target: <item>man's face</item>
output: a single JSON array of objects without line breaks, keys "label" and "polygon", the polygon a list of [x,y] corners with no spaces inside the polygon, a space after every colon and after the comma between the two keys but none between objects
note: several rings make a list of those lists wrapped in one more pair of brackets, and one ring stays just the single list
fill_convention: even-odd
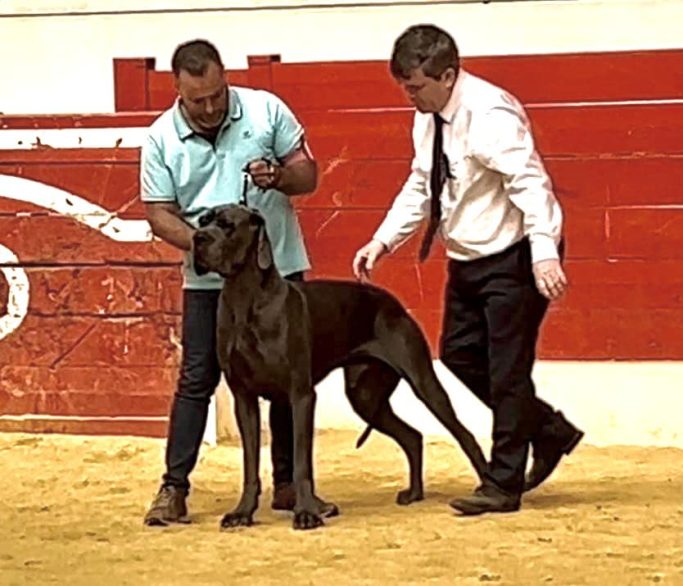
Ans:
[{"label": "man's face", "polygon": [[431,113],[441,111],[447,103],[455,83],[456,74],[454,68],[448,68],[437,80],[424,74],[422,68],[417,68],[410,73],[409,77],[405,78],[395,78],[411,102],[413,103],[417,110],[423,113]]},{"label": "man's face", "polygon": [[186,113],[198,131],[212,131],[218,128],[223,121],[228,107],[228,99],[227,84],[223,76],[223,72],[221,66],[211,62],[203,76],[194,76],[182,69],[176,79],[176,88],[181,98]]}]

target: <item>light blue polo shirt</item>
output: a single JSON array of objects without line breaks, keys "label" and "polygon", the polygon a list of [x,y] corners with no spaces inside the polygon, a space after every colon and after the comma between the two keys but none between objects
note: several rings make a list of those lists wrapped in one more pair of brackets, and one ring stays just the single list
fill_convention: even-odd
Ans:
[{"label": "light blue polo shirt", "polygon": [[[243,170],[249,162],[262,158],[281,159],[298,147],[303,136],[303,128],[283,101],[269,92],[244,88],[229,87],[229,112],[218,134],[214,145],[194,132],[183,116],[178,103],[159,117],[151,126],[141,154],[141,197],[143,202],[176,202],[186,222],[196,227],[200,216],[210,208],[240,201],[246,176],[248,206],[259,210],[266,220],[266,228],[273,250],[274,263],[283,276],[310,268],[299,222],[288,196],[274,189],[264,190],[257,187]],[[185,289],[216,289],[222,287],[222,278],[214,272],[199,277],[194,271],[190,254],[186,252],[183,265]]]}]

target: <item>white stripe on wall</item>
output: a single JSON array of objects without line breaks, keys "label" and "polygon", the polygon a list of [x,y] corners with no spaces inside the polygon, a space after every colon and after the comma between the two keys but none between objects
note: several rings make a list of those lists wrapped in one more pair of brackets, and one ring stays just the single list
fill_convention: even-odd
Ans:
[{"label": "white stripe on wall", "polygon": [[115,127],[113,128],[77,128],[55,129],[0,129],[0,150],[29,150],[42,147],[68,149],[119,148],[140,148],[148,131],[148,127]]}]

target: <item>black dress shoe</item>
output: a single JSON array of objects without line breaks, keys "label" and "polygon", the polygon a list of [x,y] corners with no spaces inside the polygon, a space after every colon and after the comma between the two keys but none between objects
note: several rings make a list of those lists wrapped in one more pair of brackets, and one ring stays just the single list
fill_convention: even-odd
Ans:
[{"label": "black dress shoe", "polygon": [[519,510],[520,506],[520,496],[506,492],[496,486],[489,484],[483,484],[474,491],[472,495],[454,499],[449,503],[451,507],[458,511],[463,515],[470,516],[496,512],[511,512]]},{"label": "black dress shoe", "polygon": [[542,440],[537,444],[533,446],[533,464],[525,480],[523,491],[529,491],[535,488],[548,478],[555,469],[563,456],[570,454],[583,437],[584,433],[574,427],[570,436],[559,439],[549,440]]}]

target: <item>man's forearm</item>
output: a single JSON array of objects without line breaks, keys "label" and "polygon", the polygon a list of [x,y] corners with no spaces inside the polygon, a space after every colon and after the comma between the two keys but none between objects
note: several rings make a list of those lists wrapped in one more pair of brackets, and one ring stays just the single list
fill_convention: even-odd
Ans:
[{"label": "man's forearm", "polygon": [[195,230],[184,221],[176,215],[169,211],[165,211],[148,218],[153,232],[156,236],[175,247],[185,251],[191,250],[192,246],[192,237]]},{"label": "man's forearm", "polygon": [[287,165],[280,168],[280,176],[277,182],[276,189],[290,196],[305,194],[314,191],[317,185],[317,165],[315,161],[306,160]]}]

